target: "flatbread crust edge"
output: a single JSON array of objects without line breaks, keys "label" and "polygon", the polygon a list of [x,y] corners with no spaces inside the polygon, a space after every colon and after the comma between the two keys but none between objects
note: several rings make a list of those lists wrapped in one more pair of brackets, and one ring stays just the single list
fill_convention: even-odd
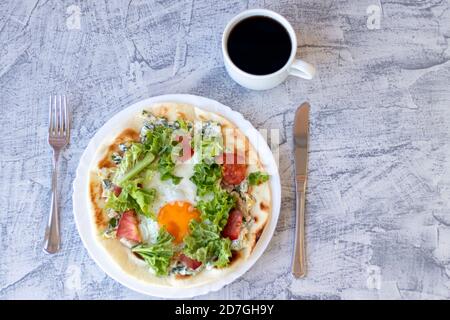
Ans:
[{"label": "flatbread crust edge", "polygon": [[[98,149],[90,169],[89,193],[92,212],[92,219],[97,231],[97,239],[124,271],[139,279],[153,284],[167,286],[179,286],[188,287],[213,281],[214,279],[234,270],[240,264],[250,256],[270,217],[272,204],[271,197],[270,183],[250,187],[250,192],[254,198],[255,202],[250,212],[255,222],[249,228],[247,247],[233,255],[229,266],[222,269],[204,270],[193,277],[174,276],[170,277],[157,277],[150,273],[144,262],[137,258],[116,239],[106,239],[100,235],[108,223],[108,218],[104,209],[105,202],[102,198],[102,183],[98,175],[100,169],[115,166],[111,159],[111,155],[118,150],[118,144],[127,141],[138,141],[142,122],[138,113],[134,117],[124,121],[123,128],[117,128],[119,134],[113,135],[109,139],[105,139]],[[179,118],[190,121],[215,121],[221,124],[226,147],[228,141],[238,141],[234,146],[240,152],[244,152],[249,162],[247,173],[258,171],[266,171],[263,166],[255,149],[241,130],[226,118],[217,114],[205,111],[192,105],[168,102],[155,104],[142,108],[157,116],[161,116],[173,121]]]}]

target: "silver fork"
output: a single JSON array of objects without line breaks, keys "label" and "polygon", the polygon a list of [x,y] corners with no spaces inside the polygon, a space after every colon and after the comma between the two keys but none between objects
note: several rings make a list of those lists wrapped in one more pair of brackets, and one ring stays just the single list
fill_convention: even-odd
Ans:
[{"label": "silver fork", "polygon": [[51,205],[48,222],[45,233],[44,244],[44,252],[51,254],[56,253],[60,248],[60,231],[59,214],[57,196],[57,183],[58,163],[60,152],[69,143],[70,123],[70,116],[65,95],[56,95],[50,96],[49,109],[49,123],[48,140],[49,144],[53,149],[53,162],[52,185]]}]

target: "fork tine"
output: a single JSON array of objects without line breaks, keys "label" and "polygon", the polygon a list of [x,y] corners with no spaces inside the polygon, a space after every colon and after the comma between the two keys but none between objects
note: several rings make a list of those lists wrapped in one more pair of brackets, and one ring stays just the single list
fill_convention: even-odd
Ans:
[{"label": "fork tine", "polygon": [[65,95],[66,109],[66,116],[67,136],[70,137],[71,123],[71,110],[69,105],[67,105],[67,100]]},{"label": "fork tine", "polygon": [[58,96],[54,95],[53,108],[53,134],[56,135],[58,131],[58,122],[57,105],[57,97]]},{"label": "fork tine", "polygon": [[67,102],[66,95],[63,96],[64,110],[64,135],[67,136],[69,135],[70,129],[69,112],[67,106]]},{"label": "fork tine", "polygon": [[65,134],[65,110],[64,99],[64,95],[62,95],[60,96],[61,106],[60,108],[61,110],[60,118],[61,122],[61,136],[64,136]]},{"label": "fork tine", "polygon": [[52,95],[50,95],[49,104],[49,112],[48,110],[49,118],[48,122],[49,134],[53,133],[52,132],[53,128],[52,113],[53,115],[52,108]]},{"label": "fork tine", "polygon": [[59,128],[58,135],[61,136],[63,135],[63,118],[62,97],[63,96],[59,95],[59,106],[58,110],[59,114],[58,113],[59,121]]}]

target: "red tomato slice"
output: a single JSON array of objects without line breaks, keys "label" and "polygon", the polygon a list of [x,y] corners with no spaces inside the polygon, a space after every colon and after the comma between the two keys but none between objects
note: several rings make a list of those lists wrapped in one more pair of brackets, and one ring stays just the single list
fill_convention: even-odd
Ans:
[{"label": "red tomato slice", "polygon": [[189,257],[183,254],[182,253],[179,257],[179,261],[180,261],[187,267],[191,269],[195,270],[202,265],[202,262],[197,261],[197,260],[189,258]]},{"label": "red tomato slice", "polygon": [[119,197],[122,191],[122,188],[116,185],[114,185],[113,188],[113,192],[116,197]]},{"label": "red tomato slice", "polygon": [[235,209],[230,212],[227,223],[222,231],[222,236],[230,238],[230,240],[235,240],[239,238],[240,230],[242,225],[243,219],[243,215],[241,211],[237,209]]},{"label": "red tomato slice", "polygon": [[220,156],[222,157],[218,159],[218,163],[224,163],[222,168],[223,172],[223,180],[226,184],[235,185],[240,184],[244,180],[246,176],[247,166],[245,163],[245,158],[239,155],[239,156],[235,153],[233,154],[227,153]]},{"label": "red tomato slice", "polygon": [[125,211],[122,215],[121,219],[120,219],[117,231],[117,238],[125,238],[129,240],[137,242],[141,242],[141,237],[138,226],[138,218],[134,210],[128,210],[130,211]]}]

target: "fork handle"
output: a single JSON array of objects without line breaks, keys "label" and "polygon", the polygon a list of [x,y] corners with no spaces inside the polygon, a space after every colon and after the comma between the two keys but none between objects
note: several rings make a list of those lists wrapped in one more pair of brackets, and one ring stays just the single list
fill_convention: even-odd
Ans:
[{"label": "fork handle", "polygon": [[303,278],[306,274],[306,264],[305,241],[305,199],[306,179],[301,179],[297,178],[296,185],[296,220],[295,237],[294,252],[292,264],[292,271],[293,275],[297,278]]},{"label": "fork handle", "polygon": [[44,252],[51,254],[56,253],[60,248],[60,241],[59,218],[59,213],[57,197],[57,183],[58,163],[60,151],[58,150],[54,150],[53,155],[53,161],[52,184],[51,206],[50,210],[49,217],[45,233],[44,244]]}]

